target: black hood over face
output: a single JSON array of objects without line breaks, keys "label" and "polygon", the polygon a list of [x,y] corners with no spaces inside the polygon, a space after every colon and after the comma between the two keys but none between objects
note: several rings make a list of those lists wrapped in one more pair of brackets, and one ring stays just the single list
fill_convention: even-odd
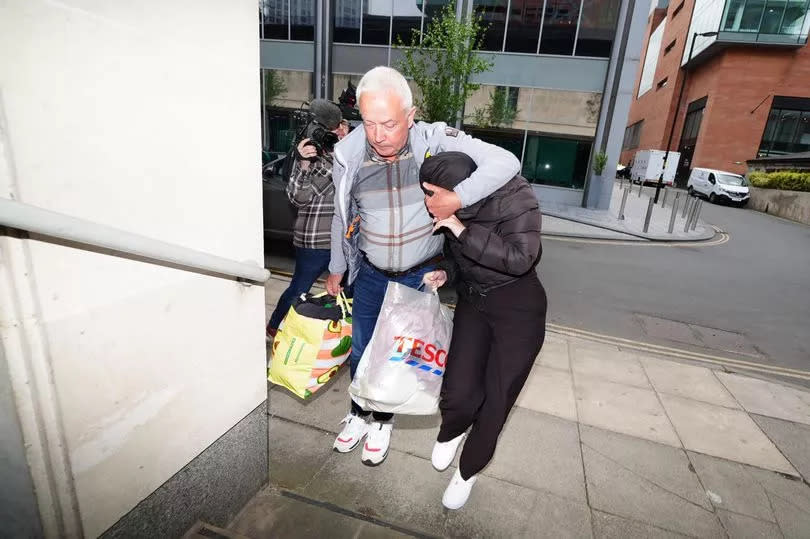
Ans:
[{"label": "black hood over face", "polygon": [[[477,166],[471,157],[464,153],[455,151],[438,153],[425,159],[420,169],[420,184],[429,183],[451,191],[460,183],[465,180],[476,170]],[[456,214],[460,220],[469,219],[475,216],[480,208],[481,201],[466,208],[460,209]]]}]

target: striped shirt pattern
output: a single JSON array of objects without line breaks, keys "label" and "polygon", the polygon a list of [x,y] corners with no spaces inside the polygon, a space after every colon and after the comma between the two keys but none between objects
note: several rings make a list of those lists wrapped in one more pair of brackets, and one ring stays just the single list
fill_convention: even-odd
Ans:
[{"label": "striped shirt pattern", "polygon": [[377,157],[369,146],[366,159],[359,169],[352,192],[358,207],[361,220],[359,231],[359,247],[374,267],[390,271],[405,271],[441,253],[443,244],[443,235],[434,235],[432,221],[424,202],[424,193],[419,184],[418,165],[407,147],[394,161],[388,162]]},{"label": "striped shirt pattern", "polygon": [[286,191],[289,199],[298,209],[293,235],[293,242],[296,247],[318,249],[329,249],[331,244],[331,227],[334,210],[334,202],[335,188],[332,179],[332,156],[324,156],[311,163],[307,170],[300,169],[300,160],[296,160]]}]

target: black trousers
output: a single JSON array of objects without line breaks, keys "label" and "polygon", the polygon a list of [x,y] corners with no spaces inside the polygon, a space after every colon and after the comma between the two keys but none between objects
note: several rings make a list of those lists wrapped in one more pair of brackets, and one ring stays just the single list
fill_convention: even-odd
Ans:
[{"label": "black trousers", "polygon": [[442,424],[437,438],[438,442],[448,442],[471,427],[460,457],[460,473],[465,480],[481,471],[492,458],[502,428],[527,378],[544,341],[547,303],[546,293],[536,275],[532,274],[481,296],[467,289],[459,289],[459,300],[455,312],[453,333],[441,393],[440,408],[442,416]]}]

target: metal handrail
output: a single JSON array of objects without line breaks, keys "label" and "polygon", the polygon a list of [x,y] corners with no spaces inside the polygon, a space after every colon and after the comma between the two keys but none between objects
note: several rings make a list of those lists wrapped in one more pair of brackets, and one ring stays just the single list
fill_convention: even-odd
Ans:
[{"label": "metal handrail", "polygon": [[118,229],[116,228],[0,197],[0,225],[109,250],[146,259],[231,277],[243,281],[260,284],[264,283],[270,276],[270,272],[254,263],[237,261]]}]

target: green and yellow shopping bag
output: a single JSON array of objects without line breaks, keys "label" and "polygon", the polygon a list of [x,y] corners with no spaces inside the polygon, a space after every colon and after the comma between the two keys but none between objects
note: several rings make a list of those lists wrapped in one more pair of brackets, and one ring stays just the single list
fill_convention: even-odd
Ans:
[{"label": "green and yellow shopping bag", "polygon": [[281,324],[274,340],[272,357],[268,371],[268,380],[286,388],[301,398],[308,398],[334,376],[351,352],[351,301],[342,293],[335,298],[324,293],[316,295],[304,294],[290,309]]}]

